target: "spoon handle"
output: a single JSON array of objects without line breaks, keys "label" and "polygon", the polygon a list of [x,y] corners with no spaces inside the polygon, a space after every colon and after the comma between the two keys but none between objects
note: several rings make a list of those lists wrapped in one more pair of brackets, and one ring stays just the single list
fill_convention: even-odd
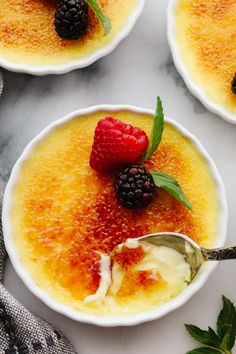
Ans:
[{"label": "spoon handle", "polygon": [[205,260],[212,261],[220,261],[225,260],[236,259],[236,247],[228,247],[230,248],[226,248],[212,249],[213,250],[207,249],[202,249],[202,253]]}]

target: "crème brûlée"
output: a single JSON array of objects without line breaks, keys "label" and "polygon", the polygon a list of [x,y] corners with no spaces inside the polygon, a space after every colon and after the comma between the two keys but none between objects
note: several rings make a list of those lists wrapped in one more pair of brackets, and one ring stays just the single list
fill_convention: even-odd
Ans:
[{"label": "cr\u00e8me br\u00fbl\u00e9e", "polygon": [[41,289],[56,301],[76,311],[103,316],[124,316],[150,310],[173,299],[183,291],[189,280],[189,268],[183,256],[168,247],[156,247],[137,244],[133,239],[146,234],[162,231],[176,231],[187,235],[205,247],[213,246],[217,234],[219,209],[216,186],[206,162],[193,143],[170,124],[166,122],[161,144],[152,156],[146,163],[149,170],[166,172],[178,180],[193,206],[193,213],[162,189],[157,189],[153,203],[144,208],[133,210],[122,207],[116,197],[114,187],[114,173],[102,175],[89,168],[89,160],[95,127],[99,120],[109,115],[140,128],[150,135],[154,118],[149,115],[125,111],[114,112],[101,111],[87,115],[77,117],[55,128],[42,140],[35,145],[28,158],[22,164],[16,185],[14,186],[11,213],[13,240],[23,266]]},{"label": "cr\u00e8me br\u00fbl\u00e9e", "polygon": [[177,5],[175,18],[176,34],[176,38],[182,58],[195,84],[201,88],[210,101],[224,108],[228,111],[236,115],[236,95],[231,91],[231,86],[236,70],[236,28],[235,24],[236,16],[236,0],[197,0],[193,1],[185,0],[178,0]]},{"label": "cr\u00e8me br\u00fbl\u00e9e", "polygon": [[100,25],[97,18],[91,9],[89,9],[89,25],[86,34],[81,38],[73,41],[62,39],[57,35],[54,26],[54,14],[59,0],[2,0],[0,8],[0,56],[14,63],[23,64],[28,64],[36,66],[41,66],[66,63],[75,60],[84,58],[103,48],[113,40],[125,26],[137,5],[137,0],[131,0],[127,1],[121,0],[102,0],[99,2],[103,10],[111,20],[112,28],[111,32],[106,36],[104,36],[102,27]]}]

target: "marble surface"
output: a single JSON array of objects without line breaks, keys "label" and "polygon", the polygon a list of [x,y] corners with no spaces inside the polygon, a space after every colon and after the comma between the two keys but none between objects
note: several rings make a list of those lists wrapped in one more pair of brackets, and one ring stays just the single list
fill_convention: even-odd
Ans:
[{"label": "marble surface", "polygon": [[[235,174],[236,128],[208,112],[188,91],[173,65],[166,37],[166,12],[167,2],[162,0],[147,0],[145,11],[130,36],[111,54],[88,68],[60,76],[36,77],[4,71],[5,87],[0,103],[0,188],[3,189],[13,165],[27,143],[49,123],[74,110],[96,104],[107,103],[112,104],[127,103],[154,109],[155,98],[158,93],[164,101],[166,114],[181,123],[201,140],[217,164],[226,186],[230,212],[228,239],[228,244],[236,244],[236,220],[235,216],[236,204]],[[9,262],[5,282],[6,287],[29,309],[57,326],[69,336],[80,354],[144,354],[183,354],[196,345],[185,332],[184,323],[193,323],[207,327],[215,324],[216,315],[221,305],[221,297],[223,293],[236,302],[235,273],[235,261],[220,264],[205,286],[183,307],[160,320],[129,328],[106,329],[77,323],[53,312],[32,295],[22,283]]]}]

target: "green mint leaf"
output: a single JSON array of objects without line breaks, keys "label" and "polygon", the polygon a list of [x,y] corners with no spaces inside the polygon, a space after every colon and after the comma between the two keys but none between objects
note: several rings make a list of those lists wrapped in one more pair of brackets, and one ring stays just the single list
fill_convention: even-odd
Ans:
[{"label": "green mint leaf", "polygon": [[165,190],[176,199],[186,207],[190,210],[192,211],[192,206],[190,202],[187,199],[181,187],[177,181],[172,177],[162,172],[151,172],[154,182],[157,187],[162,188]]},{"label": "green mint leaf", "polygon": [[[209,338],[212,342],[212,343],[211,347],[212,346],[219,348],[220,348],[220,340],[218,336],[214,330],[210,327],[208,327]],[[212,344],[215,343],[215,345]]]},{"label": "green mint leaf", "polygon": [[230,350],[234,347],[236,336],[236,310],[234,305],[230,300],[223,296],[223,307],[218,317],[217,324],[217,333],[222,343],[222,347],[225,349]]},{"label": "green mint leaf", "polygon": [[159,96],[157,99],[157,104],[155,113],[154,117],[154,121],[151,135],[148,148],[144,156],[143,160],[145,161],[149,159],[152,155],[159,145],[161,141],[164,128],[164,116],[162,102]]},{"label": "green mint leaf", "polygon": [[107,17],[101,8],[97,0],[86,0],[89,6],[91,7],[98,19],[103,28],[105,36],[109,34],[111,30],[111,22],[108,16]]},{"label": "green mint leaf", "polygon": [[219,350],[213,348],[205,347],[200,347],[202,348],[197,348],[191,351],[189,351],[185,354],[221,354],[223,353]]},{"label": "green mint leaf", "polygon": [[[230,342],[231,344],[231,334],[229,331],[224,337],[221,343],[220,347],[223,351],[227,351],[232,349]],[[234,340],[235,342],[235,339]]]},{"label": "green mint leaf", "polygon": [[209,329],[208,331],[200,329],[199,327],[192,325],[185,325],[186,328],[189,334],[197,341],[203,344],[215,347],[215,348],[219,348],[220,342],[218,337],[214,331],[209,327]]}]

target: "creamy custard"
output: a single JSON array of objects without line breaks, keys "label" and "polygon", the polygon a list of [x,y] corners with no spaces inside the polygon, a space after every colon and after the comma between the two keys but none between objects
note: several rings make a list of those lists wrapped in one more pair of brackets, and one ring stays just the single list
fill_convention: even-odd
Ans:
[{"label": "creamy custard", "polygon": [[119,254],[122,258],[122,253],[127,252],[126,248],[134,250],[140,248],[143,250],[143,256],[135,262],[127,267],[127,262],[122,261],[121,264],[119,257],[114,259],[111,274],[112,281],[110,290],[112,295],[118,295],[123,291],[130,296],[140,291],[140,285],[144,285],[141,283],[134,283],[132,278],[138,277],[141,278],[145,276],[145,281],[149,284],[149,288],[153,287],[152,291],[158,293],[158,297],[163,296],[163,300],[170,299],[179,294],[190,281],[191,275],[190,265],[186,261],[185,256],[182,255],[175,250],[164,246],[154,246],[147,243],[140,242],[136,239],[128,239],[119,250]]},{"label": "creamy custard", "polygon": [[[154,308],[178,295],[186,285],[184,274],[184,260],[173,254],[172,250],[157,249],[147,255],[142,247],[137,247],[136,241],[130,241],[119,255],[115,251],[118,245],[142,235],[162,231],[176,231],[187,235],[204,247],[212,247],[217,233],[219,208],[216,187],[207,164],[190,140],[185,137],[174,127],[166,123],[161,144],[146,165],[151,171],[160,170],[169,174],[178,180],[193,206],[193,213],[163,190],[157,190],[153,203],[144,209],[130,210],[123,208],[116,199],[114,188],[114,174],[103,176],[90,169],[89,160],[95,127],[99,119],[109,115],[138,127],[150,135],[153,121],[151,116],[126,111],[114,112],[102,112],[76,118],[55,129],[35,146],[29,157],[22,165],[17,183],[14,189],[13,205],[11,211],[14,239],[21,261],[39,287],[57,301],[81,312],[106,316],[134,314]],[[170,283],[172,276],[168,264],[176,269],[176,283]],[[178,278],[177,268],[182,269]]]},{"label": "creamy custard", "polygon": [[96,17],[91,9],[89,11],[89,27],[86,35],[80,39],[71,41],[62,39],[56,33],[54,27],[54,13],[59,0],[1,0],[0,13],[0,56],[15,63],[24,64],[28,64],[36,66],[41,66],[53,64],[62,64],[71,61],[84,58],[104,47],[112,41],[127,23],[130,16],[137,5],[137,0],[131,0],[127,1],[121,0],[101,0],[100,3],[103,9],[110,18],[112,25],[112,30],[110,34],[106,36],[103,35],[103,31]]},{"label": "creamy custard", "polygon": [[[83,300],[84,304],[93,303],[97,305],[102,302],[104,306],[109,306],[113,303],[114,307],[116,302],[121,302],[133,297],[142,302],[148,294],[152,296],[158,295],[158,299],[159,303],[164,302],[178,295],[187,285],[190,281],[191,277],[190,265],[186,261],[185,257],[173,249],[163,246],[154,246],[143,242],[139,242],[135,239],[129,239],[123,244],[118,246],[116,251],[119,255],[118,260],[114,254],[112,264],[109,256],[101,254],[100,265],[100,284],[95,294],[90,295]],[[127,260],[127,249],[140,249],[143,251],[143,255],[140,259],[138,258],[128,266],[124,259]],[[128,307],[125,307],[125,312],[129,311]],[[125,258],[121,260],[125,253]]]},{"label": "creamy custard", "polygon": [[176,12],[176,37],[182,58],[194,82],[201,88],[211,101],[223,107],[230,112],[234,114],[236,120],[236,95],[231,92],[231,84],[236,71],[236,0],[196,0],[192,1],[186,0],[178,0]]}]

